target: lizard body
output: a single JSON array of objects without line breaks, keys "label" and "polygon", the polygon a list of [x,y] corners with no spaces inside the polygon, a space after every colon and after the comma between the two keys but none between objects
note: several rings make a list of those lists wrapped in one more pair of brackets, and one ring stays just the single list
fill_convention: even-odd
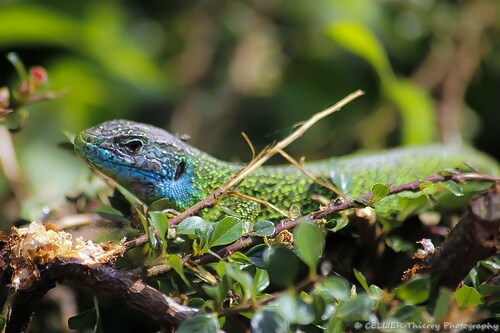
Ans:
[{"label": "lizard body", "polygon": [[[81,132],[75,137],[75,151],[93,168],[101,172],[126,188],[147,204],[162,198],[168,199],[172,209],[182,211],[204,198],[237,172],[242,165],[219,160],[187,144],[179,138],[153,126],[122,120],[113,120]],[[381,152],[356,154],[308,163],[304,168],[316,177],[329,180],[342,190],[349,198],[369,192],[374,183],[399,184],[416,180],[447,169],[455,168],[462,171],[471,171],[470,166],[485,173],[498,174],[498,164],[487,156],[469,147],[456,146],[432,145],[419,147],[399,148]],[[305,213],[318,209],[319,205],[311,196],[318,195],[330,199],[336,196],[332,191],[314,182],[299,170],[291,165],[261,167],[248,176],[236,189],[240,193],[266,201],[285,210],[296,204]],[[224,207],[245,218],[277,218],[279,214],[255,202],[232,196],[221,199],[217,208],[202,211],[202,217],[215,220],[221,216]],[[375,205],[378,216],[394,217],[399,208],[397,198],[387,197]]]}]

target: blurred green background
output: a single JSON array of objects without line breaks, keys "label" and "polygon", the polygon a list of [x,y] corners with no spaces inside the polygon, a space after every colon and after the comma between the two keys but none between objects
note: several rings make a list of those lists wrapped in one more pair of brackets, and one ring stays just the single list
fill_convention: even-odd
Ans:
[{"label": "blurred green background", "polygon": [[278,0],[240,1],[58,1],[0,1],[0,86],[13,86],[18,78],[5,55],[15,50],[27,66],[39,64],[49,71],[51,91],[69,90],[58,100],[29,106],[30,116],[24,129],[13,137],[22,177],[23,201],[13,209],[11,188],[0,175],[0,197],[3,215],[15,216],[18,208],[25,219],[36,219],[44,205],[55,206],[89,173],[83,163],[56,145],[66,140],[61,131],[75,132],[109,119],[123,118],[150,123],[177,133],[190,133],[190,143],[221,158],[248,161],[252,155],[240,132],[245,131],[258,149],[290,133],[296,123],[332,104],[356,89],[364,89],[366,95],[317,125],[288,149],[295,158],[305,155],[308,160],[344,154],[360,149],[373,149],[434,141],[466,141],[499,158],[500,154],[498,96],[500,84],[500,20],[496,17],[500,3],[495,0],[455,1],[416,0],[358,1],[290,1]]}]

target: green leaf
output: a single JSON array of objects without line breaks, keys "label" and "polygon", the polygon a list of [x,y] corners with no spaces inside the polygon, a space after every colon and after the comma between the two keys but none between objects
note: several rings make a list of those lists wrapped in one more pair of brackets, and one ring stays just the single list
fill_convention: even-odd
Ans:
[{"label": "green leaf", "polygon": [[482,297],[488,299],[488,304],[492,304],[498,302],[500,302],[500,286],[498,285],[486,284],[481,284],[478,289]]},{"label": "green leaf", "polygon": [[430,295],[430,291],[431,287],[430,278],[425,276],[423,277],[418,277],[408,282],[403,284],[396,288],[396,296],[401,300],[409,302],[413,304],[419,304],[424,302],[428,299]]},{"label": "green leaf", "polygon": [[[122,192],[118,191],[114,191],[113,195],[110,197],[108,199],[111,205],[112,209],[113,209],[119,212],[124,216],[130,216],[130,211],[131,213],[132,207],[131,202],[126,198]],[[140,214],[141,218],[141,222],[143,223],[143,227],[147,222],[142,212],[142,210]],[[136,210],[139,211],[138,207]]]},{"label": "green leaf", "polygon": [[228,216],[223,219],[219,222],[216,225],[209,242],[209,247],[224,245],[231,243],[235,241],[240,238],[243,232],[243,221],[239,219],[234,217]]},{"label": "green leaf", "polygon": [[269,274],[270,279],[273,284],[280,287],[286,287],[291,286],[294,282],[298,273],[299,265],[298,257],[292,251],[285,247],[280,245],[270,245],[263,254],[264,263]]},{"label": "green leaf", "polygon": [[312,301],[311,305],[312,305],[315,313],[315,317],[324,321],[329,319],[333,314],[335,309],[334,302],[334,298],[330,297],[323,292],[318,290],[316,285],[316,288],[311,292],[310,296],[312,297]]},{"label": "green leaf", "polygon": [[269,275],[267,271],[263,269],[257,268],[256,267],[256,272],[253,279],[253,286],[254,290],[259,292],[260,293],[264,291],[269,285],[270,281],[269,280]]},{"label": "green leaf", "polygon": [[454,295],[458,305],[462,308],[475,306],[480,305],[484,303],[480,294],[475,288],[467,286],[468,285],[464,285],[454,292]]},{"label": "green leaf", "polygon": [[437,137],[437,129],[435,121],[435,116],[436,112],[433,100],[429,93],[408,79],[399,78],[395,79],[381,78],[386,95],[398,108],[401,115],[401,132],[404,145],[431,143]]},{"label": "green leaf", "polygon": [[5,327],[6,321],[5,317],[1,316],[0,317],[0,331],[2,331],[2,333]]},{"label": "green leaf", "polygon": [[337,276],[331,276],[325,280],[317,290],[317,291],[321,293],[325,293],[331,298],[333,298],[328,301],[333,302],[334,300],[341,301],[347,301],[350,297],[350,286],[349,282],[345,279],[341,277]]},{"label": "green leaf", "polygon": [[230,258],[235,261],[244,264],[251,264],[251,260],[244,254],[238,251],[230,255]]},{"label": "green leaf", "polygon": [[178,234],[191,236],[195,236],[196,234],[196,230],[198,229],[205,228],[209,228],[207,227],[213,223],[209,222],[200,217],[196,216],[192,216],[185,219],[177,225],[176,232]]},{"label": "green leaf", "polygon": [[202,308],[205,302],[205,299],[198,297],[188,298],[187,306],[195,308]]},{"label": "green leaf", "polygon": [[160,212],[149,212],[149,215],[151,224],[158,234],[163,243],[163,247],[166,248],[167,245],[166,236],[168,229],[168,220],[165,215],[164,215]]},{"label": "green leaf", "polygon": [[190,283],[187,279],[184,273],[184,266],[180,257],[176,254],[171,254],[168,258],[167,262],[176,272],[188,286]]},{"label": "green leaf", "polygon": [[266,267],[263,260],[263,256],[264,252],[268,247],[268,246],[264,244],[260,244],[255,246],[248,250],[245,254],[250,261],[253,265],[260,268],[265,269]]},{"label": "green leaf", "polygon": [[254,286],[252,277],[249,273],[240,269],[238,265],[230,263],[226,263],[225,266],[227,275],[236,281],[242,286],[244,293],[243,297],[246,301],[255,296]]},{"label": "green leaf", "polygon": [[388,59],[384,49],[377,39],[367,27],[354,21],[345,20],[343,21],[338,21],[328,29],[329,36],[347,50],[365,59],[378,72],[380,76],[386,77],[392,74]]},{"label": "green leaf", "polygon": [[311,305],[307,303],[297,295],[286,294],[279,297],[274,301],[269,304],[268,308],[272,309],[277,312],[279,312],[286,321],[293,324],[306,325],[312,323],[315,317],[313,309]]},{"label": "green leaf", "polygon": [[386,245],[388,246],[396,252],[415,252],[415,243],[408,240],[404,238],[399,234],[392,234],[388,236],[387,237],[385,241]]},{"label": "green leaf", "polygon": [[500,268],[500,257],[498,258],[494,257],[493,260],[484,260],[480,261],[480,265],[485,268],[492,272],[493,273],[497,273]]},{"label": "green leaf", "polygon": [[300,220],[298,225],[294,231],[294,246],[300,259],[306,263],[309,267],[311,275],[313,277],[316,273],[316,267],[322,255],[324,243],[324,238],[319,227],[315,223],[305,220]]},{"label": "green leaf", "polygon": [[149,243],[151,247],[153,250],[157,250],[159,245],[158,239],[156,238],[155,234],[155,230],[153,226],[151,225],[147,227],[148,232],[147,232],[149,240]]},{"label": "green leaf", "polygon": [[176,333],[217,333],[219,330],[219,324],[216,316],[212,315],[197,315],[188,319],[181,324],[178,329]]},{"label": "green leaf", "polygon": [[331,220],[329,224],[331,223],[335,223],[335,226],[331,227],[330,227],[327,229],[333,232],[336,232],[346,227],[349,223],[349,218],[346,216],[341,215],[341,216],[334,218],[336,219]]},{"label": "green leaf", "polygon": [[330,333],[341,333],[345,332],[343,322],[339,318],[332,316],[328,322],[325,332]]},{"label": "green leaf", "polygon": [[213,286],[207,285],[203,285],[202,287],[209,297],[213,299],[218,307],[218,308],[222,308],[223,304],[227,297],[229,289],[229,285],[228,278],[227,276],[223,276],[221,280],[217,285]]},{"label": "green leaf", "polygon": [[363,274],[359,271],[355,269],[353,269],[355,276],[359,283],[360,283],[367,294],[371,294],[371,291],[366,280],[366,279]]},{"label": "green leaf", "polygon": [[422,311],[420,307],[413,304],[407,303],[400,303],[394,310],[391,317],[395,318],[396,319],[401,322],[404,321],[412,321],[416,322],[420,320],[418,316],[420,312],[421,311]]},{"label": "green leaf", "polygon": [[462,186],[451,180],[446,181],[441,183],[439,183],[443,186],[456,196],[459,197],[464,196],[464,194]]},{"label": "green leaf", "polygon": [[429,200],[423,192],[417,192],[415,193],[406,191],[398,194],[397,197],[400,209],[398,215],[397,220],[402,221],[406,219],[411,215],[415,214],[423,208],[429,205]]},{"label": "green leaf", "polygon": [[171,209],[172,205],[172,201],[170,199],[166,198],[160,198],[162,199],[157,200],[150,204],[148,208],[150,212],[151,211],[162,211],[167,209]]},{"label": "green leaf", "polygon": [[373,198],[369,201],[373,204],[376,203],[386,197],[390,192],[390,188],[387,184],[377,183],[372,186],[371,191],[373,194]]},{"label": "green leaf", "polygon": [[28,73],[24,64],[18,55],[14,52],[10,52],[7,54],[7,58],[11,63],[14,67],[21,81],[27,81],[28,79]]},{"label": "green leaf", "polygon": [[374,307],[377,302],[368,295],[364,294],[360,294],[355,297],[348,300],[338,305],[335,312],[335,317],[341,319],[342,321],[347,323],[357,321],[376,321],[376,317],[372,312]]},{"label": "green leaf", "polygon": [[403,142],[406,144],[426,143],[432,141],[436,136],[437,130],[434,119],[435,111],[434,104],[431,97],[425,90],[408,80],[400,79],[395,76],[390,65],[387,55],[383,47],[374,34],[365,26],[357,22],[348,20],[338,21],[328,29],[329,36],[336,42],[347,50],[365,59],[376,71],[382,83],[383,91],[388,99],[398,107],[402,120],[402,130]]},{"label": "green leaf", "polygon": [[377,300],[381,300],[385,293],[381,288],[373,284],[371,285],[370,286],[370,294],[373,298]]},{"label": "green leaf", "polygon": [[251,321],[251,328],[253,333],[267,333],[271,332],[276,333],[289,333],[289,324],[278,312],[269,310],[264,310],[262,311],[258,311],[253,317]]},{"label": "green leaf", "polygon": [[208,241],[214,230],[216,225],[215,223],[209,223],[207,224],[195,229],[195,237],[201,240],[206,243],[206,247],[208,248]]},{"label": "green leaf", "polygon": [[452,293],[449,289],[445,288],[440,288],[439,293],[434,310],[434,314],[433,314],[435,322],[439,322],[448,314],[452,298]]},{"label": "green leaf", "polygon": [[260,220],[254,223],[253,232],[255,236],[263,237],[268,236],[270,236],[274,234],[275,227],[273,222],[266,220]]}]

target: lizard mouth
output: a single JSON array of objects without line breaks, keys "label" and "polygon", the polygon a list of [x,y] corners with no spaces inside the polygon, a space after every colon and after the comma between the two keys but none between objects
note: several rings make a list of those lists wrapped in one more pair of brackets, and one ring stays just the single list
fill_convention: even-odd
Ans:
[{"label": "lizard mouth", "polygon": [[82,156],[85,156],[85,152],[89,150],[84,148],[88,145],[86,144],[92,142],[91,136],[83,132],[80,132],[75,136],[73,144],[74,144],[74,148],[77,153]]},{"label": "lizard mouth", "polygon": [[99,161],[103,162],[107,160],[102,156],[104,151],[110,152],[109,150],[99,146],[94,143],[96,138],[94,135],[83,132],[79,132],[76,136],[74,140],[74,149],[77,154],[85,160],[90,162],[91,161]]}]

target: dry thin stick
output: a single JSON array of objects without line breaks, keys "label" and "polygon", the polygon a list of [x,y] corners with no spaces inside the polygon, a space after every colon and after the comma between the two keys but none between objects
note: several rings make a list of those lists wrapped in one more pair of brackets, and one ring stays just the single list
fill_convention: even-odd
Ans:
[{"label": "dry thin stick", "polygon": [[291,156],[283,150],[279,150],[279,152],[287,161],[298,169],[306,176],[312,180],[316,183],[330,190],[335,193],[340,197],[345,197],[345,195],[337,188],[332,184],[322,179],[319,179],[312,174],[310,173],[306,170],[305,169],[302,164],[301,164]]},{"label": "dry thin stick", "polygon": [[266,201],[235,191],[229,191],[225,193],[228,195],[239,197],[248,201],[250,201],[258,203],[271,209],[277,212],[285,217],[289,217],[289,213]]},{"label": "dry thin stick", "polygon": [[237,175],[237,176],[231,179],[221,187],[231,188],[240,182],[248,175],[263,164],[273,156],[279,152],[279,151],[284,149],[305,133],[309,128],[322,119],[335,112],[339,111],[342,107],[364,94],[363,90],[358,90],[350,94],[334,105],[314,115],[304,123],[295,131],[287,137],[269,148],[261,156],[254,160],[246,167],[241,170]]},{"label": "dry thin stick", "polygon": [[255,147],[254,146],[250,139],[245,132],[241,132],[242,135],[245,140],[249,146],[251,150],[252,154],[252,160],[255,159],[256,155]]},{"label": "dry thin stick", "polygon": [[[169,220],[169,225],[174,226],[178,224],[184,219],[197,213],[203,209],[212,206],[214,202],[228,191],[239,184],[247,176],[263,164],[273,156],[285,148],[301,136],[318,121],[339,110],[350,102],[364,94],[363,90],[357,90],[344,98],[332,106],[314,115],[291,134],[289,136],[263,151],[245,167],[238,172],[235,176],[222,185],[203,200],[192,206],[180,214]],[[148,235],[144,235],[126,243],[125,246],[128,249],[139,246],[148,242]]]}]

